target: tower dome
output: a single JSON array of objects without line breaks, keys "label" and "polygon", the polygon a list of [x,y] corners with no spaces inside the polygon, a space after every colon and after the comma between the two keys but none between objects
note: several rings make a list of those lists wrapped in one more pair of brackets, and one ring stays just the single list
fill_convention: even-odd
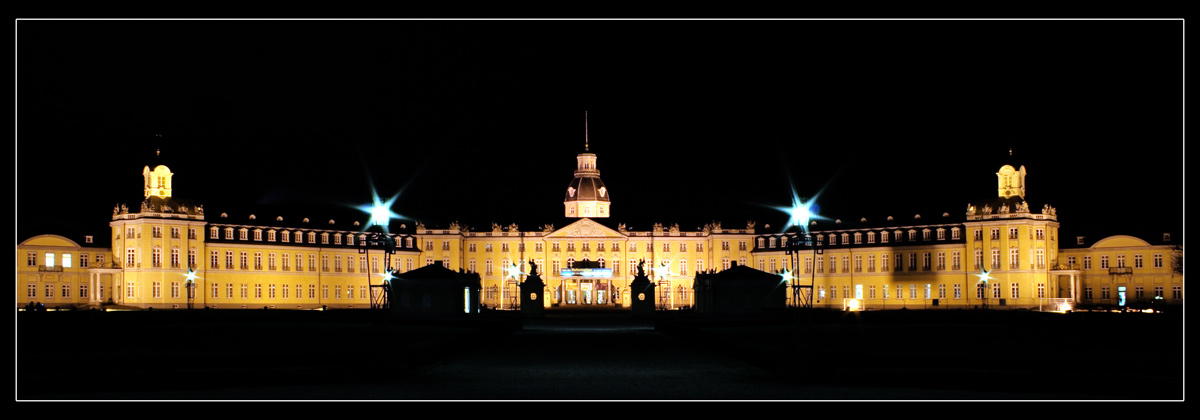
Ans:
[{"label": "tower dome", "polygon": [[580,217],[603,218],[609,217],[611,201],[609,193],[601,178],[596,164],[597,156],[589,151],[586,126],[586,111],[585,114],[585,151],[577,155],[577,168],[574,173],[574,178],[567,187],[564,199],[565,216],[576,218]]}]

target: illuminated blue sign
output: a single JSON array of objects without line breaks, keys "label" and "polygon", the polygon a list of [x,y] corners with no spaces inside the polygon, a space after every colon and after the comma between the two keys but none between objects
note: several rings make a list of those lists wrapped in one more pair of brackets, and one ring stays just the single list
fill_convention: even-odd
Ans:
[{"label": "illuminated blue sign", "polygon": [[565,268],[560,271],[560,275],[564,277],[612,277],[612,268]]}]

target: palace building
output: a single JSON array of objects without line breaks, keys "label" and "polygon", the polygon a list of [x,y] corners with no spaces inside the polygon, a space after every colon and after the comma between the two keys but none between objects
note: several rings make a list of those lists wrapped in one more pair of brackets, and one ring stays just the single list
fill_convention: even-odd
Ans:
[{"label": "palace building", "polygon": [[655,223],[650,230],[636,231],[613,221],[611,193],[601,180],[596,157],[585,143],[584,151],[576,156],[577,167],[564,195],[564,216],[571,222],[559,228],[549,224],[532,229],[493,224],[490,230],[474,231],[454,222],[441,229],[416,223],[411,232],[388,234],[395,243],[394,254],[367,246],[371,233],[357,222],[261,217],[231,218],[228,214],[206,215],[203,206],[175,198],[169,166],[144,167],[144,199],[131,208],[123,204],[113,208],[110,238],[84,238],[83,244],[57,235],[40,235],[18,243],[17,279],[18,305],[41,304],[48,308],[86,307],[262,309],[369,308],[390,271],[402,273],[437,264],[454,271],[479,274],[482,287],[478,304],[497,309],[517,308],[519,287],[533,261],[545,285],[545,306],[630,306],[629,287],[641,263],[654,285],[658,309],[690,308],[696,304],[693,283],[698,275],[744,266],[781,276],[789,304],[836,309],[900,309],[995,308],[1066,310],[1079,306],[1140,307],[1182,304],[1181,248],[1168,241],[1155,244],[1130,236],[1114,236],[1089,244],[1060,237],[1057,210],[1046,202],[1033,209],[1025,199],[1026,167],[1004,164],[997,173],[997,189],[992,197],[967,205],[965,213],[853,221],[819,221],[782,233],[757,231],[754,221],[732,229],[715,221],[693,232]]}]

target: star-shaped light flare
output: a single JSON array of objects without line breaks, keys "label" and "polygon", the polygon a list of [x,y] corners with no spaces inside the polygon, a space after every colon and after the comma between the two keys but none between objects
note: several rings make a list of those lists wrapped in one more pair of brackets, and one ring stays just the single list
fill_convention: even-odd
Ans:
[{"label": "star-shaped light flare", "polygon": [[197,276],[195,271],[191,270],[190,269],[186,275],[186,277],[185,281],[190,282],[195,282],[195,280],[201,278]]},{"label": "star-shaped light flare", "polygon": [[369,205],[361,205],[356,208],[371,215],[368,226],[375,225],[381,226],[387,234],[389,221],[392,219],[402,219],[401,215],[397,214],[390,209],[399,196],[399,192],[385,202],[381,201],[379,195],[372,189],[373,204]]},{"label": "star-shaped light flare", "polygon": [[783,283],[784,282],[790,282],[795,279],[790,269],[784,268],[783,272],[781,274]]},{"label": "star-shaped light flare", "polygon": [[523,274],[527,274],[520,271],[519,267],[515,263],[511,263],[509,267],[505,267],[506,277],[511,278],[515,278]]},{"label": "star-shaped light flare", "polygon": [[992,278],[987,270],[981,270],[981,274],[976,274],[976,276],[980,278],[980,282],[987,284],[988,280]]},{"label": "star-shaped light flare", "polygon": [[389,282],[396,277],[393,275],[394,271],[389,268],[385,272],[381,273],[377,273],[383,277],[383,282]]},{"label": "star-shaped light flare", "polygon": [[802,200],[793,190],[792,195],[792,205],[789,207],[773,207],[789,215],[789,219],[786,226],[798,226],[806,232],[810,221],[814,219],[824,219],[816,213],[818,209],[815,196],[807,201]]}]

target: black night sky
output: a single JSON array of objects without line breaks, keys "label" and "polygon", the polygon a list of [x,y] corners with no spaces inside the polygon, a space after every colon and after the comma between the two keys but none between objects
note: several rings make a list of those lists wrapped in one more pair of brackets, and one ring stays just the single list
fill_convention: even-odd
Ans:
[{"label": "black night sky", "polygon": [[1026,166],[1030,208],[1057,207],[1063,237],[1183,232],[1183,21],[1174,20],[20,20],[16,25],[16,240],[44,233],[106,236],[113,205],[141,201],[141,172],[159,148],[174,173],[175,196],[203,204],[209,221],[222,211],[243,221],[246,215],[366,220],[366,215],[339,204],[369,204],[372,184],[384,198],[401,191],[393,211],[436,227],[458,220],[479,230],[517,222],[524,231],[562,221],[562,198],[584,140],[584,112],[588,111],[590,148],[613,198],[613,221],[641,231],[658,222],[690,230],[714,220],[739,228],[749,219],[779,227],[787,216],[767,207],[790,205],[791,187],[803,198],[817,194],[821,214],[849,220],[949,213],[960,219],[968,204],[995,196],[995,172],[1009,158]]}]

